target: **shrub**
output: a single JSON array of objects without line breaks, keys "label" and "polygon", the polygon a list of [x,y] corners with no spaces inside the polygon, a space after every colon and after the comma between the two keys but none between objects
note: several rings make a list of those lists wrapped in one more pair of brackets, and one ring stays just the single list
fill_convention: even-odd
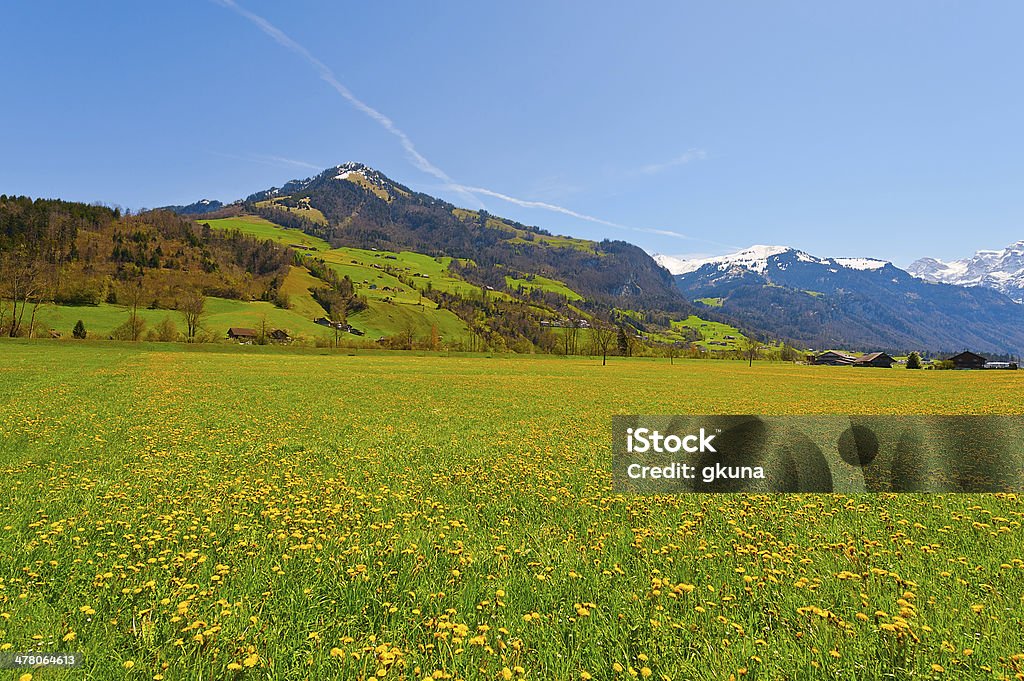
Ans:
[{"label": "shrub", "polygon": [[179,340],[179,332],[177,327],[170,317],[165,317],[155,328],[157,340],[164,342],[173,342]]}]

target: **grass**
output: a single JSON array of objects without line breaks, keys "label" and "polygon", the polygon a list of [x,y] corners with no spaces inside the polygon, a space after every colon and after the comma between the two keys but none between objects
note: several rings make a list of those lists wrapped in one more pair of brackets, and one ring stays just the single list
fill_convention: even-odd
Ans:
[{"label": "grass", "polygon": [[246,234],[262,239],[269,239],[279,243],[291,246],[298,246],[300,251],[320,251],[329,249],[330,245],[321,239],[307,234],[301,230],[282,227],[276,224],[256,216],[241,216],[243,217],[206,220],[200,221],[210,223],[211,228],[226,230],[238,230]]},{"label": "grass", "polygon": [[[570,248],[590,253],[597,253],[595,242],[583,239],[559,235],[546,235],[527,230],[493,216],[486,219],[485,224],[489,228],[504,232],[512,237],[508,243],[523,244],[543,244],[550,247],[561,248]],[[480,216],[478,212],[465,209],[455,208],[452,212],[456,217],[465,222],[477,222]]]},{"label": "grass", "polygon": [[[265,316],[269,328],[283,328],[293,336],[300,335],[315,337],[323,336],[324,328],[312,323],[312,317],[305,317],[297,310],[280,309],[268,302],[250,302],[210,297],[207,301],[203,327],[219,338],[224,338],[229,327],[241,327],[258,328]],[[106,338],[130,317],[127,306],[104,304],[96,306],[75,306],[49,305],[39,309],[38,324],[39,328],[55,329],[68,338],[77,320],[81,319],[91,337]],[[175,310],[153,309],[140,309],[138,313],[149,329],[169,317],[183,333],[185,327],[182,315]],[[310,296],[309,301],[296,301],[300,306],[314,302]]]},{"label": "grass", "polygon": [[698,340],[694,344],[707,350],[724,351],[739,350],[745,337],[737,328],[727,324],[706,320],[691,314],[687,319],[671,321],[671,329],[667,332],[661,332],[650,335],[655,340],[663,342],[685,341],[686,336],[682,332],[687,329],[700,335]]},{"label": "grass", "polygon": [[290,310],[306,319],[312,319],[328,316],[325,310],[312,296],[311,290],[324,287],[325,283],[311,274],[305,267],[299,267],[291,266],[288,274],[281,286],[280,291],[287,296],[290,304]]},{"label": "grass", "polygon": [[538,275],[528,279],[515,278],[511,276],[505,276],[506,284],[510,289],[522,288],[528,292],[535,289],[549,292],[564,296],[571,301],[576,301],[583,300],[583,297],[568,287],[563,282]]},{"label": "grass", "polygon": [[320,210],[311,207],[308,198],[300,201],[301,207],[290,207],[281,202],[292,197],[286,196],[281,196],[265,201],[257,202],[257,207],[270,207],[282,211],[299,215],[315,223],[323,225],[327,225],[328,221]]},{"label": "grass", "polygon": [[[434,289],[456,293],[469,297],[480,295],[480,288],[458,277],[448,270],[453,258],[447,257],[435,257],[419,253],[406,251],[397,252],[341,247],[318,255],[342,273],[348,275],[360,286],[364,279],[379,286],[383,283],[413,294],[410,298],[418,300],[419,296],[417,291],[426,289],[428,285]],[[410,287],[398,281],[396,274],[412,278],[414,286]],[[360,294],[383,297],[389,294],[360,290]],[[395,275],[382,271],[386,267],[391,268]]]},{"label": "grass", "polygon": [[10,493],[0,500],[0,649],[82,650],[85,670],[46,673],[45,678],[299,678],[626,679],[778,679],[1009,678],[1020,672],[1024,618],[1024,545],[1021,498],[1014,495],[814,495],[627,497],[611,493],[609,419],[618,413],[1021,413],[1019,372],[892,372],[734,362],[590,360],[315,355],[260,348],[214,352],[172,346],[80,342],[0,342],[0,468]]},{"label": "grass", "polygon": [[694,301],[700,303],[706,306],[711,307],[721,307],[725,298],[717,297],[707,297],[705,298],[699,298]]}]

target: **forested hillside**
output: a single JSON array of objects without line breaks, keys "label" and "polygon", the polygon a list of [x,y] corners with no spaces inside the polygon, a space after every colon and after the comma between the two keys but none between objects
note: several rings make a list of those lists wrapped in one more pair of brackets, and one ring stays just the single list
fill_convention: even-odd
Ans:
[{"label": "forested hillside", "polygon": [[241,300],[274,300],[293,258],[289,249],[236,232],[215,231],[167,211],[154,211],[136,215],[123,215],[116,209],[70,202],[0,195],[0,330],[10,337],[30,332],[36,303],[83,305],[119,302],[139,307],[176,309],[185,297],[199,291],[202,295]]}]

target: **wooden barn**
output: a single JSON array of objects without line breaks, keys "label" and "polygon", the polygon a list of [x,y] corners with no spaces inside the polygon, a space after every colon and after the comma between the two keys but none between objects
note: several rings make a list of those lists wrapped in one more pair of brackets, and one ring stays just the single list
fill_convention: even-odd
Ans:
[{"label": "wooden barn", "polygon": [[886,353],[882,352],[876,352],[861,356],[853,362],[853,366],[862,367],[870,367],[891,368],[895,361],[895,359]]},{"label": "wooden barn", "polygon": [[855,357],[834,351],[827,351],[815,356],[811,359],[811,363],[815,365],[838,366],[845,366],[852,365],[856,359]]},{"label": "wooden barn", "polygon": [[286,330],[280,329],[274,329],[268,334],[268,338],[272,341],[277,342],[289,342],[291,339],[289,335]]},{"label": "wooden barn", "polygon": [[239,327],[230,327],[227,332],[227,336],[232,339],[244,343],[253,342],[257,337],[257,333],[254,329]]},{"label": "wooden barn", "polygon": [[947,359],[954,364],[955,369],[984,369],[987,361],[985,357],[969,351],[965,351]]}]

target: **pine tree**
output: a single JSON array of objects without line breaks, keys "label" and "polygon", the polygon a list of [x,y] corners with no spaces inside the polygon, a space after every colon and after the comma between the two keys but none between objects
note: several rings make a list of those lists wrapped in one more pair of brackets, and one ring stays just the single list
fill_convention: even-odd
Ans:
[{"label": "pine tree", "polygon": [[87,335],[86,330],[84,324],[82,320],[78,320],[76,324],[73,329],[73,337],[76,339],[85,339]]},{"label": "pine tree", "polygon": [[921,369],[922,366],[919,354],[915,351],[910,353],[907,359],[906,366],[907,369]]},{"label": "pine tree", "polygon": [[629,341],[624,328],[621,324],[618,328],[617,340],[617,344],[620,355],[625,356],[629,355]]}]

